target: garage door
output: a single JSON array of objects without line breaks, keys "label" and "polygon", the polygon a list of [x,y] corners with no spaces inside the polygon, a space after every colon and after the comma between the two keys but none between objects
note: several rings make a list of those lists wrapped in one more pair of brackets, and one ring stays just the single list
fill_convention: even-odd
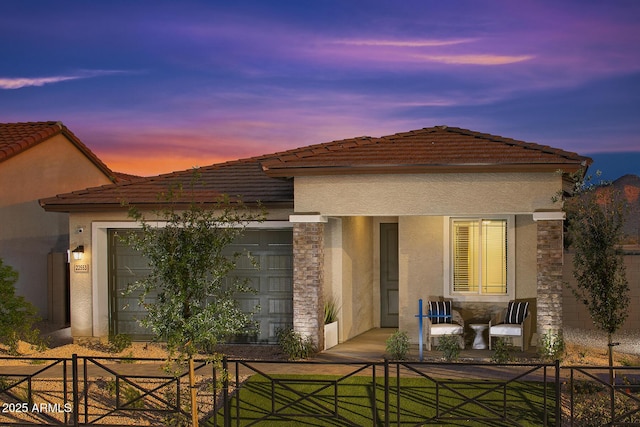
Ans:
[{"label": "garage door", "polygon": [[[260,307],[254,318],[259,324],[259,331],[251,336],[235,337],[233,341],[264,342],[276,342],[276,331],[280,328],[290,328],[292,324],[292,265],[293,261],[292,248],[292,229],[250,229],[228,248],[229,253],[246,250],[250,252],[260,264],[257,270],[246,258],[241,257],[232,276],[247,278],[251,286],[259,292],[255,294],[240,294],[236,296],[243,310],[250,312],[256,305]],[[128,334],[139,340],[145,340],[153,337],[151,333],[140,326],[137,320],[144,317],[145,313],[138,305],[138,295],[122,296],[123,292],[129,284],[147,275],[149,271],[147,262],[140,254],[121,241],[120,236],[128,230],[109,230],[109,255],[110,265],[109,272],[110,294],[110,332],[114,334]],[[148,295],[148,299],[153,299],[153,295]]]}]

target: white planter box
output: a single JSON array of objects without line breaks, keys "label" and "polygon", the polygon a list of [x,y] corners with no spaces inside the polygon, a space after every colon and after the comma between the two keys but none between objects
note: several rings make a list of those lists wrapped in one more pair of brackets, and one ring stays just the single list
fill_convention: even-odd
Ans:
[{"label": "white planter box", "polygon": [[324,351],[338,344],[338,322],[336,321],[329,324],[324,324]]}]

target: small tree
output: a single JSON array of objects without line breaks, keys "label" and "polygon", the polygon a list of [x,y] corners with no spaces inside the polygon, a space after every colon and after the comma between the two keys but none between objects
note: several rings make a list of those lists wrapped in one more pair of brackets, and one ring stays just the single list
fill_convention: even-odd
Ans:
[{"label": "small tree", "polygon": [[[596,327],[608,334],[608,343],[609,365],[613,365],[613,348],[612,336],[623,324],[627,317],[629,287],[626,278],[623,254],[621,250],[621,246],[626,209],[625,201],[612,187],[592,185],[588,177],[585,181],[578,181],[576,194],[564,202],[567,215],[569,240],[574,250],[573,273],[577,283],[571,289],[576,298],[585,304]],[[611,375],[613,381],[613,369]]]},{"label": "small tree", "polygon": [[[141,223],[141,232],[128,234],[128,242],[146,257],[152,270],[149,276],[131,285],[128,292],[140,291],[140,304],[146,308],[147,316],[140,320],[141,325],[151,329],[159,339],[166,341],[171,356],[179,355],[179,360],[187,360],[189,364],[191,393],[192,420],[194,427],[198,425],[194,366],[193,359],[199,350],[210,348],[227,337],[247,331],[251,323],[251,314],[243,312],[234,296],[238,292],[252,291],[245,280],[228,277],[235,267],[240,252],[229,256],[224,250],[242,234],[250,221],[263,221],[264,212],[254,213],[240,202],[223,196],[212,204],[190,202],[187,208],[180,210],[177,201],[183,197],[183,191],[169,192],[167,207],[154,213],[152,220],[134,208],[129,215]],[[191,196],[194,200],[197,175],[193,176]]]},{"label": "small tree", "polygon": [[32,326],[39,320],[36,308],[21,296],[15,294],[15,284],[18,279],[18,274],[10,265],[5,265],[3,259],[0,257],[0,343],[6,345],[10,354],[17,355],[19,341],[22,340],[32,343],[40,343],[39,330]]}]

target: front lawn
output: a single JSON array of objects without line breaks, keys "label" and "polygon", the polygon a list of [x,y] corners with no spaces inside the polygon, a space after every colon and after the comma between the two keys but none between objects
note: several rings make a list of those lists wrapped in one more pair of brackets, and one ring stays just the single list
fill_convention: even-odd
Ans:
[{"label": "front lawn", "polygon": [[[231,401],[232,425],[286,426],[343,426],[347,425],[366,426],[373,425],[384,426],[385,412],[385,393],[383,379],[379,378],[375,389],[369,376],[353,376],[346,378],[330,376],[278,375],[271,376],[273,381],[261,375],[254,375],[246,381]],[[465,426],[481,425],[502,426],[543,426],[544,414],[544,384],[534,382],[512,382],[504,386],[494,381],[441,381],[437,387],[434,382],[424,378],[401,378],[399,397],[394,379],[389,390],[388,410],[391,425],[398,425],[398,415],[402,426],[427,424]],[[547,383],[547,416],[552,426],[555,413],[554,385]],[[223,410],[206,425],[223,425]],[[439,415],[440,421],[434,420]]]}]

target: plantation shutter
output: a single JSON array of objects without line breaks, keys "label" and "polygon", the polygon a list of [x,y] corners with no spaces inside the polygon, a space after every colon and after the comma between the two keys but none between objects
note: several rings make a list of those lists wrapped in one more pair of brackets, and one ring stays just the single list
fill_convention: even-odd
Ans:
[{"label": "plantation shutter", "polygon": [[482,240],[483,248],[482,253],[483,289],[483,293],[498,294],[505,294],[507,291],[507,225],[505,220],[484,220],[482,223]]},{"label": "plantation shutter", "polygon": [[477,292],[478,288],[477,261],[477,256],[478,226],[477,221],[457,221],[453,223],[453,292]]}]

